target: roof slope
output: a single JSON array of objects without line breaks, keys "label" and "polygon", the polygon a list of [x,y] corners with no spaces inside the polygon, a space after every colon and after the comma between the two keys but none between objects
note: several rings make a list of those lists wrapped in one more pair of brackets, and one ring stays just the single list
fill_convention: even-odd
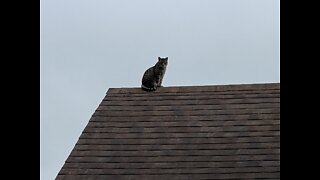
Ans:
[{"label": "roof slope", "polygon": [[232,85],[176,87],[168,87],[160,88],[154,92],[146,92],[138,88],[111,88],[91,118],[70,155],[58,175],[56,179],[135,179],[139,180],[148,179],[263,179],[280,179],[280,83],[271,83],[269,84],[254,84]]}]

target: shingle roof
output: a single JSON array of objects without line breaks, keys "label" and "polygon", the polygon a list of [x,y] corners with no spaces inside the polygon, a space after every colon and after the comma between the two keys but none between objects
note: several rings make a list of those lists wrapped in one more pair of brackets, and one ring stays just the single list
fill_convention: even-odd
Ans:
[{"label": "shingle roof", "polygon": [[269,84],[254,84],[180,87],[163,87],[154,92],[146,92],[138,88],[111,88],[93,115],[58,175],[56,179],[135,179],[139,180],[148,179],[240,179],[280,179],[280,83],[271,83]]}]

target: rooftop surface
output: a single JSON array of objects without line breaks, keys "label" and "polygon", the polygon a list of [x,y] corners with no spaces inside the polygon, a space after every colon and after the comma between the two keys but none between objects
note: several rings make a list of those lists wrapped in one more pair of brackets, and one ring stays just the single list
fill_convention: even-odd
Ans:
[{"label": "rooftop surface", "polygon": [[280,179],[280,83],[270,83],[268,84],[246,84],[232,85],[198,86],[163,87],[154,92],[146,92],[138,88],[111,88],[92,116],[75,146],[58,175],[56,179],[75,179],[79,180],[86,179],[135,179],[139,180],[150,179],[246,179]]}]

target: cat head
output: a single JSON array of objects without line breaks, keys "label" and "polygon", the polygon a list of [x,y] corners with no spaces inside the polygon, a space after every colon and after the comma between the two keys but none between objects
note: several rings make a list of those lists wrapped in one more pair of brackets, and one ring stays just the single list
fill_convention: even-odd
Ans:
[{"label": "cat head", "polygon": [[162,64],[166,66],[168,63],[168,57],[163,58],[159,57],[158,58],[158,63]]}]

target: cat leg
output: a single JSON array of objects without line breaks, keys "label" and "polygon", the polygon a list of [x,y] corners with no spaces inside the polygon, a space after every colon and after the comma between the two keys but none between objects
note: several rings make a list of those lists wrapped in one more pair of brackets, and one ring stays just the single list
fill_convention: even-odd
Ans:
[{"label": "cat leg", "polygon": [[162,87],[161,84],[162,84],[162,80],[161,76],[158,76],[157,79],[157,87]]},{"label": "cat leg", "polygon": [[153,84],[153,90],[156,90],[158,86],[157,87],[158,84],[156,80],[155,80]]},{"label": "cat leg", "polygon": [[160,78],[159,81],[158,87],[163,87],[162,84],[162,78]]}]

